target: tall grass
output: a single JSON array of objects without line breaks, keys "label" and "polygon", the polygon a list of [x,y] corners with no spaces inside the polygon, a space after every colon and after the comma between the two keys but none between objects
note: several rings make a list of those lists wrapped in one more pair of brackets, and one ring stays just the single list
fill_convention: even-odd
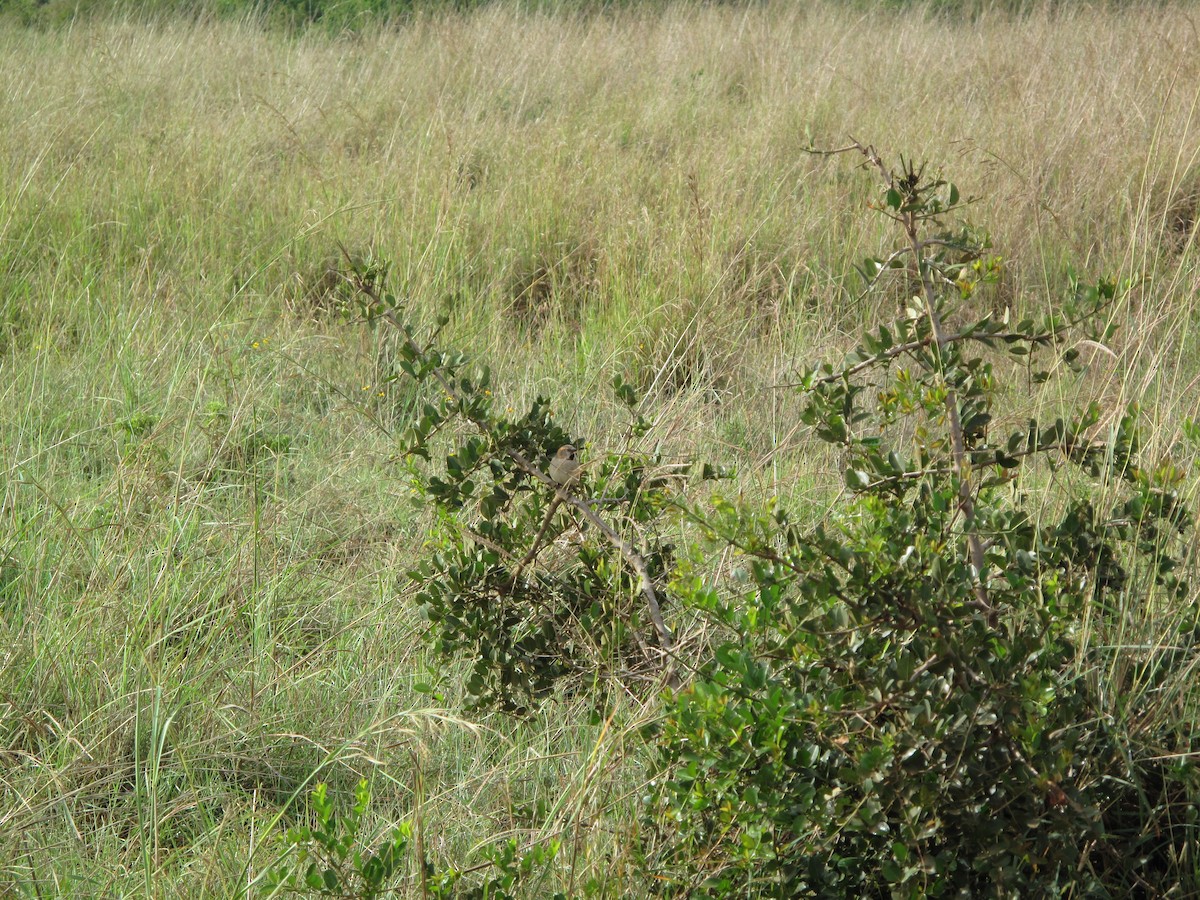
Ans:
[{"label": "tall grass", "polygon": [[[423,316],[449,310],[454,340],[494,365],[498,391],[516,408],[546,393],[577,433],[600,446],[622,423],[607,386],[616,372],[648,391],[652,445],[734,462],[750,495],[829,498],[836,464],[810,450],[783,384],[798,365],[889,310],[864,301],[853,263],[890,247],[867,174],[803,151],[855,138],[945,166],[1008,261],[1005,283],[981,302],[1035,312],[1062,302],[1071,270],[1148,279],[1113,314],[1121,329],[1076,389],[1113,409],[1141,400],[1158,445],[1183,453],[1194,497],[1196,449],[1183,424],[1198,418],[1195,225],[1200,205],[1200,41],[1189,6],[1039,8],[1019,18],[984,11],[968,20],[820,4],[682,5],[556,16],[499,4],[468,13],[425,14],[388,29],[286,36],[253,22],[102,20],[40,32],[3,24],[0,33],[0,419],[0,834],[0,884],[17,893],[203,895],[236,893],[268,865],[291,800],[319,777],[345,796],[360,774],[373,780],[377,816],[418,819],[431,857],[464,865],[482,841],[560,833],[577,842],[561,881],[618,897],[645,892],[631,849],[643,748],[635,728],[655,712],[636,697],[564,698],[528,722],[460,714],[456,677],[430,655],[399,578],[431,524],[409,502],[389,435],[415,399],[391,384],[386,343],[343,325],[335,314],[341,249],[391,260],[393,281]],[[1025,396],[1014,382],[1014,409],[1079,399]],[[1145,620],[1122,640],[1153,640],[1155,623]]]}]

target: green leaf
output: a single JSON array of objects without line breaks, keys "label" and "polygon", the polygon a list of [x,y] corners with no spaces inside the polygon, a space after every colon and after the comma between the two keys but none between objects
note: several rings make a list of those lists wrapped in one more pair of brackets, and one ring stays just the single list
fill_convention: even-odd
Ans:
[{"label": "green leaf", "polygon": [[851,469],[847,469],[844,476],[847,487],[853,490],[864,490],[870,487],[872,480],[869,474],[863,470]]},{"label": "green leaf", "polygon": [[326,886],[321,870],[314,861],[309,864],[305,877],[305,884],[311,888],[318,891],[322,891]]}]

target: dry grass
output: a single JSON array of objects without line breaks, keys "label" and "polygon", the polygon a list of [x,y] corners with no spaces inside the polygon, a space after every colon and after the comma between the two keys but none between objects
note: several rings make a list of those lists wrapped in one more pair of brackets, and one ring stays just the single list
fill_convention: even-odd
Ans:
[{"label": "dry grass", "polygon": [[[457,677],[431,656],[396,581],[428,523],[408,505],[387,435],[415,398],[388,384],[385,346],[330,316],[338,282],[325,279],[339,244],[392,260],[394,281],[421,316],[451,310],[453,339],[497,369],[497,392],[517,409],[548,393],[568,426],[600,445],[623,424],[608,387],[615,372],[644,387],[658,424],[647,445],[737,463],[748,493],[823,498],[832,466],[794,425],[795,397],[777,388],[799,364],[844,345],[859,326],[888,311],[887,301],[862,302],[853,263],[892,246],[886,224],[866,207],[874,181],[845,161],[804,154],[855,136],[888,152],[932,160],[978,202],[971,211],[1008,261],[1006,281],[988,302],[1038,312],[1062,300],[1070,271],[1150,279],[1112,312],[1121,328],[1096,369],[1036,404],[1052,407],[1095,395],[1111,410],[1141,400],[1157,447],[1196,460],[1182,423],[1200,418],[1196,337],[1200,39],[1190,6],[1151,6],[1118,12],[1086,7],[957,23],[916,14],[853,13],[835,4],[774,3],[747,9],[683,6],[589,17],[527,14],[502,5],[352,37],[283,37],[248,24],[98,23],[45,34],[3,26],[0,36],[0,351],[0,560],[0,832],[24,836],[0,850],[0,884],[18,893],[232,895],[270,861],[278,810],[316,776],[345,792],[360,773],[373,778],[381,821],[419,817],[433,858],[465,864],[483,840],[587,832],[563,883],[600,879],[605,896],[643,893],[629,847],[645,750],[632,729],[654,710],[614,693],[608,725],[566,699],[529,723],[456,716]],[[414,690],[421,681],[441,682],[442,702]]]}]

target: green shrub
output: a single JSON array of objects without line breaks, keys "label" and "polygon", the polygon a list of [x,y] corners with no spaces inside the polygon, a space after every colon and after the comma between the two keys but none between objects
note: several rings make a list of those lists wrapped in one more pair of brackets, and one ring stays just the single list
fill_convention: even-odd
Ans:
[{"label": "green shrub", "polygon": [[[450,867],[439,871],[424,858],[421,843],[409,821],[395,826],[373,851],[361,838],[360,832],[371,797],[367,781],[361,780],[354,791],[354,804],[346,815],[340,817],[324,783],[317,783],[310,795],[309,823],[287,830],[283,855],[262,881],[260,897],[291,895],[368,899],[400,893],[410,851],[417,851],[421,858],[413,861],[423,896],[464,900],[515,900],[529,881],[539,878],[552,865],[561,844],[555,840],[520,851],[514,839],[484,849],[485,864],[462,870]],[[553,897],[565,899],[565,895],[557,892]]]},{"label": "green shrub", "polygon": [[[1180,680],[1196,648],[1196,616],[1183,620],[1167,646],[1137,655],[1128,685],[1102,682],[1111,650],[1087,641],[1083,622],[1117,617],[1122,604],[1180,600],[1188,590],[1179,575],[1193,524],[1172,488],[1179,475],[1167,462],[1150,469],[1141,462],[1136,409],[1128,410],[1105,442],[1093,437],[1100,410],[998,434],[996,362],[1010,355],[1025,362],[1031,384],[1051,377],[1033,365],[1041,350],[1061,347],[1069,325],[1092,323],[1122,288],[1113,282],[1078,287],[1070,305],[1076,319],[1010,324],[988,313],[952,330],[946,323],[971,313],[971,296],[1001,265],[978,232],[942,225],[964,203],[955,187],[909,164],[893,173],[870,147],[857,146],[884,181],[879,208],[905,235],[896,254],[864,264],[872,285],[894,271],[917,290],[902,318],[868,335],[840,366],[823,365],[803,373],[804,421],[843,452],[854,503],[814,530],[799,529],[783,509],[759,510],[719,499],[700,517],[716,547],[738,547],[745,563],[725,582],[684,570],[675,592],[722,627],[725,636],[652,733],[660,748],[645,852],[665,893],[680,895],[1147,896],[1193,891],[1199,781],[1187,754],[1196,750],[1187,725],[1144,715],[1114,716],[1103,692]],[[1031,492],[1058,490],[1057,506]]]},{"label": "green shrub", "polygon": [[[472,368],[464,354],[438,346],[438,336],[447,319],[442,316],[432,334],[424,335],[405,319],[401,303],[376,282],[355,276],[367,323],[393,325],[399,336],[396,379],[408,379],[424,398],[402,440],[416,502],[436,511],[436,522],[423,559],[408,574],[421,613],[431,623],[436,649],[449,659],[465,657],[473,662],[466,688],[470,704],[525,711],[565,679],[578,686],[608,675],[657,677],[659,666],[650,646],[670,647],[671,636],[661,616],[659,594],[673,565],[674,549],[660,528],[645,536],[647,523],[662,520],[671,511],[670,496],[682,473],[636,453],[608,453],[585,460],[578,484],[560,488],[548,478],[546,461],[563,445],[585,446],[558,425],[545,398],[539,397],[522,416],[501,408],[493,396],[488,367]],[[631,387],[617,379],[614,389],[631,412],[629,438],[648,427],[636,412],[638,401]]]},{"label": "green shrub", "polygon": [[361,780],[355,791],[355,804],[344,818],[339,817],[323,783],[316,784],[311,796],[311,812],[313,823],[290,828],[286,836],[287,851],[283,859],[266,880],[262,889],[264,894],[273,896],[283,892],[319,896],[372,898],[391,890],[390,884],[404,861],[413,832],[408,822],[398,827],[373,851],[361,845],[359,831],[370,800],[370,793],[366,780]]}]

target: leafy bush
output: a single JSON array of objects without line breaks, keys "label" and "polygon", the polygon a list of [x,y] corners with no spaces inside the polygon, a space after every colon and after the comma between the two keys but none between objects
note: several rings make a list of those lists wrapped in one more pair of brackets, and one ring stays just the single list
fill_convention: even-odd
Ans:
[{"label": "leafy bush", "polygon": [[[1099,406],[1048,422],[1004,416],[999,364],[1014,359],[1030,387],[1064,370],[1036,364],[1051,351],[1078,367],[1067,336],[1082,329],[1093,342],[1112,338],[1100,315],[1134,284],[1077,280],[1060,313],[1013,323],[1008,313],[972,313],[975,299],[1003,268],[984,231],[945,223],[966,204],[956,187],[907,162],[893,172],[872,148],[855,144],[884,183],[878,207],[904,234],[897,251],[861,265],[872,289],[894,275],[912,292],[899,319],[868,334],[838,367],[827,363],[801,373],[802,421],[842,452],[853,503],[817,528],[802,529],[785,509],[716,499],[706,509],[686,509],[659,461],[616,452],[588,461],[580,485],[555,485],[542,461],[571,440],[541,397],[521,417],[499,412],[488,372],[438,344],[445,317],[428,334],[409,322],[377,265],[354,277],[364,320],[395,326],[397,373],[421,400],[403,442],[418,500],[437,511],[431,550],[408,575],[442,653],[471,660],[468,701],[524,712],[558,685],[610,674],[660,676],[659,652],[674,649],[659,603],[667,590],[716,625],[721,638],[648,735],[658,748],[643,848],[653,885],[675,895],[1047,894],[1148,895],[1194,888],[1197,781],[1187,723],[1133,710],[1134,690],[1176,689],[1193,661],[1200,625],[1192,615],[1166,640],[1115,667],[1100,635],[1133,603],[1179,603],[1189,596],[1183,573],[1194,525],[1174,489],[1182,474],[1167,460],[1144,464],[1135,406],[1115,418],[1103,440]],[[677,511],[701,527],[706,543],[681,554],[660,535]],[[745,562],[728,580],[712,580],[707,559],[734,548]],[[617,380],[617,394],[631,408],[630,439],[645,431],[631,387]],[[436,890],[464,891],[451,872]]]},{"label": "leafy bush", "polygon": [[[463,871],[451,867],[438,871],[424,858],[421,843],[409,821],[394,827],[374,852],[364,845],[359,833],[371,798],[367,781],[361,780],[355,790],[355,801],[348,814],[340,818],[324,783],[318,783],[311,792],[309,815],[313,824],[294,827],[286,831],[284,855],[263,881],[259,894],[267,898],[289,894],[369,900],[398,892],[410,848],[422,857],[416,861],[423,895],[461,900],[515,900],[521,888],[544,873],[552,865],[560,846],[557,841],[534,845],[522,853],[513,839],[484,850],[485,864]],[[560,892],[553,897],[566,899]]]},{"label": "leafy bush", "polygon": [[[547,476],[545,461],[566,444],[583,446],[556,423],[545,398],[538,397],[524,416],[501,410],[492,395],[489,369],[470,369],[465,355],[436,345],[446,317],[440,318],[432,334],[418,339],[419,328],[404,319],[401,302],[380,287],[375,277],[356,281],[366,322],[394,325],[400,337],[396,378],[409,379],[426,399],[403,439],[417,502],[437,510],[437,523],[425,557],[409,574],[421,611],[434,628],[436,648],[450,659],[466,655],[474,664],[466,685],[471,704],[526,711],[564,679],[589,680],[608,674],[655,677],[659,667],[651,646],[669,647],[673,639],[662,618],[658,594],[673,564],[673,548],[660,529],[645,529],[671,511],[670,498],[682,472],[631,452],[614,452],[585,461],[581,481],[565,488]],[[631,413],[629,440],[648,427],[635,412],[638,400],[631,388],[618,379],[613,386]]]},{"label": "leafy bush", "polygon": [[275,895],[283,892],[322,896],[373,898],[390,889],[389,885],[403,860],[413,831],[407,823],[394,829],[374,852],[360,846],[359,831],[371,797],[367,783],[362,779],[355,790],[355,803],[347,816],[340,820],[324,783],[317,784],[312,792],[311,801],[314,824],[294,827],[287,832],[287,855],[266,880],[263,889],[264,894]]},{"label": "leafy bush", "polygon": [[[988,313],[951,329],[946,322],[971,314],[970,298],[1001,266],[980,233],[942,224],[965,204],[955,187],[907,163],[894,173],[869,146],[854,145],[884,182],[879,211],[897,224],[905,239],[895,254],[863,265],[873,284],[895,271],[917,289],[902,318],[868,335],[840,366],[822,365],[803,373],[804,418],[819,438],[842,448],[853,505],[814,530],[801,530],[783,509],[760,510],[720,499],[698,516],[716,547],[738,547],[745,564],[723,583],[684,569],[676,592],[723,627],[726,636],[652,733],[660,745],[646,856],[667,893],[681,895],[1045,895],[1148,896],[1195,888],[1198,777],[1186,754],[1196,750],[1187,725],[1147,716],[1114,717],[1102,692],[1127,688],[1102,682],[1109,651],[1088,641],[1084,622],[1112,620],[1123,604],[1188,596],[1180,574],[1193,523],[1172,488],[1179,475],[1167,462],[1151,469],[1141,462],[1136,409],[1128,410],[1104,442],[1094,436],[1101,410],[999,432],[996,361],[1008,353],[1025,362],[1031,384],[1051,377],[1032,364],[1042,350],[1061,347],[1068,328],[1094,321],[1122,287],[1111,282],[1079,287],[1070,305],[1078,321],[1010,322]],[[1162,684],[1181,677],[1197,646],[1195,616],[1181,623],[1169,647],[1140,655],[1130,677]]]}]

